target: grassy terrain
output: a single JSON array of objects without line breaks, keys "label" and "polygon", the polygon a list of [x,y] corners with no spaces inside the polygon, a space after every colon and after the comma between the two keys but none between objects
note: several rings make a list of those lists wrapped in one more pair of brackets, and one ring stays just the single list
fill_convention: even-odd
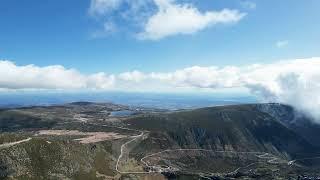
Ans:
[{"label": "grassy terrain", "polygon": [[22,130],[32,129],[49,128],[53,127],[57,122],[58,121],[53,120],[43,119],[29,115],[23,113],[19,111],[11,110],[4,110],[0,111],[0,132],[12,132]]},{"label": "grassy terrain", "polygon": [[0,133],[0,144],[8,143],[22,140],[27,138],[28,136],[27,134],[23,133]]},{"label": "grassy terrain", "polygon": [[71,178],[72,177],[83,177],[81,178],[95,177],[96,171],[109,176],[115,176],[114,163],[115,163],[113,154],[112,143],[107,141],[102,143],[84,145],[71,141],[53,141],[49,143],[44,139],[39,138],[35,138],[30,141],[5,149],[0,150],[0,171],[1,169],[0,177],[4,178],[13,175],[18,178],[26,177],[36,179],[46,179],[46,177],[63,176]]},{"label": "grassy terrain", "polygon": [[[4,109],[0,111],[0,144],[14,142],[31,137],[31,141],[0,149],[0,179],[12,177],[19,179],[64,179],[68,178],[81,179],[102,179],[106,177],[112,177],[116,175],[115,166],[116,160],[119,155],[120,146],[125,142],[118,140],[107,141],[90,144],[82,144],[73,140],[80,136],[46,136],[48,135],[35,136],[38,130],[55,129],[76,130],[86,132],[113,132],[125,135],[134,135],[137,133],[132,131],[111,127],[101,126],[101,122],[96,120],[104,118],[108,118],[108,111],[117,110],[123,106],[114,105],[106,106],[103,104],[85,104],[82,103],[63,106],[39,107],[33,107],[14,109]],[[79,121],[73,117],[78,114],[87,118],[90,123]]]},{"label": "grassy terrain", "polygon": [[[126,146],[126,151],[120,164],[120,169],[128,171],[143,171],[143,165],[139,160],[147,155],[169,149],[191,148],[196,149],[209,149],[213,152],[184,152],[180,151],[161,154],[150,159],[149,162],[158,165],[177,167],[180,171],[163,173],[169,179],[199,179],[199,174],[205,173],[205,176],[215,179],[232,178],[248,178],[273,179],[280,178],[287,179],[306,172],[311,173],[317,173],[318,160],[302,160],[298,162],[301,167],[293,166],[289,168],[287,164],[274,164],[262,162],[255,156],[248,155],[230,154],[219,155],[213,151],[253,152],[251,151],[267,152],[274,155],[286,162],[295,158],[301,158],[316,154],[320,150],[298,132],[286,126],[284,122],[259,109],[256,105],[243,105],[212,107],[193,110],[172,112],[142,112],[130,117],[115,118],[109,116],[110,112],[115,110],[128,109],[121,106],[81,102],[62,106],[22,108],[0,111],[0,144],[18,141],[29,137],[33,140],[5,148],[0,149],[0,179],[13,177],[19,179],[109,179],[113,177],[123,179],[163,179],[162,174],[118,174],[115,169],[116,161],[120,154],[120,147],[134,137],[129,137],[88,144],[82,144],[73,140],[80,136],[65,136],[35,135],[40,129],[67,130],[76,130],[86,132],[114,132],[122,135],[133,136],[140,134],[140,130],[144,131],[144,135]],[[256,164],[242,169],[236,175],[227,173],[239,167],[243,167],[251,163]],[[114,127],[119,126],[136,130],[127,130]],[[80,121],[77,117],[81,117]]]}]

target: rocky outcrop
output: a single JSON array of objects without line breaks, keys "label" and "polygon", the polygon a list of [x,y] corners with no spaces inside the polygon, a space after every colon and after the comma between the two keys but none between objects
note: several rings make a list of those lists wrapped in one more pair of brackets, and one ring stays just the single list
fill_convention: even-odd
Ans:
[{"label": "rocky outcrop", "polygon": [[294,131],[303,137],[309,142],[314,145],[320,147],[320,138],[319,140],[320,132],[320,124],[315,121],[311,118],[305,114],[296,110],[292,107],[287,105],[273,103],[269,103],[267,104],[259,104],[253,105],[260,111],[266,113],[274,118],[280,122],[285,126],[290,129]]}]

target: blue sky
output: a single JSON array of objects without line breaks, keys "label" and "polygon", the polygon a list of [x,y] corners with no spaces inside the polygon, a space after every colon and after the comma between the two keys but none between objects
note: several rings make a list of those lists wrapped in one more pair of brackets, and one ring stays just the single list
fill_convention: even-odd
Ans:
[{"label": "blue sky", "polygon": [[[303,1],[299,0],[285,0],[281,1],[273,0],[264,1],[218,0],[208,0],[198,1],[186,0],[173,2],[177,4],[190,3],[201,12],[212,11],[219,11],[225,8],[237,10],[242,13],[246,13],[245,17],[235,23],[229,24],[220,24],[209,26],[191,34],[179,34],[166,37],[156,40],[140,39],[135,36],[142,28],[130,21],[117,17],[127,7],[120,7],[115,11],[95,16],[89,13],[90,0],[34,0],[30,1],[12,0],[1,0],[0,5],[0,59],[13,61],[18,65],[34,64],[38,66],[61,65],[67,68],[74,68],[85,74],[98,72],[119,73],[127,71],[138,70],[144,72],[168,72],[196,65],[203,66],[249,65],[255,63],[272,63],[278,60],[287,59],[305,58],[319,56],[320,26],[319,20],[320,16],[320,1],[316,0]],[[103,31],[103,25],[108,20],[117,25],[117,31],[109,33]],[[148,13],[156,13],[156,8],[152,7]],[[280,41],[285,42],[281,48],[276,46]],[[93,37],[96,32],[103,34],[98,37]],[[248,7],[246,3],[255,4],[255,7]],[[114,17],[109,20],[108,17]]]}]

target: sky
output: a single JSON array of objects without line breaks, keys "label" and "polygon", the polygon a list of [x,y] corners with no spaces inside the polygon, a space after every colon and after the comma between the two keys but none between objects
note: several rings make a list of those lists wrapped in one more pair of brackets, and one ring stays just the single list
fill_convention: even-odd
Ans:
[{"label": "sky", "polygon": [[270,0],[266,1],[256,0],[100,0],[34,0],[30,1],[12,0],[1,0],[0,5],[0,92],[33,90],[34,91],[52,90],[65,91],[119,91],[142,92],[201,92],[218,93],[225,92],[233,94],[253,94],[263,101],[279,102],[292,105],[320,120],[320,113],[316,111],[320,106],[320,17],[320,0]]},{"label": "sky", "polygon": [[[280,60],[319,56],[320,24],[316,22],[320,17],[319,8],[320,4],[319,0],[308,0],[307,2],[299,0],[286,0],[282,1],[272,0],[265,1],[223,0],[175,0],[171,0],[173,4],[183,5],[189,3],[202,14],[212,11],[219,12],[224,9],[235,10],[245,16],[234,22],[210,23],[192,33],[186,34],[179,33],[166,36],[156,40],[148,39],[138,39],[138,34],[144,31],[144,25],[151,16],[157,13],[157,8],[153,0],[130,0],[131,4],[126,0],[34,0],[30,1],[12,0],[2,0],[0,4],[0,59],[10,60],[19,65],[34,64],[40,66],[61,65],[67,68],[74,68],[84,73],[106,72],[111,73],[120,73],[126,71],[139,70],[145,72],[162,71],[171,71],[196,65],[201,66],[207,66],[246,65],[254,63],[268,63]],[[114,8],[103,5],[102,1],[121,4]],[[132,11],[132,6],[138,6],[139,2],[143,6]],[[159,20],[158,24],[166,24],[166,20]],[[130,14],[130,17],[122,18],[124,13]],[[93,2],[101,6],[94,9]],[[105,9],[105,13],[99,12],[99,8]],[[103,27],[108,25],[113,27]]]}]

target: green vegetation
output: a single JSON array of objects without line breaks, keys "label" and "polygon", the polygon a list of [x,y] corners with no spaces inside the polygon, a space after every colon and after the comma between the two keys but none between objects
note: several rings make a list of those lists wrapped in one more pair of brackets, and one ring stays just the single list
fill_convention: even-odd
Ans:
[{"label": "green vegetation", "polygon": [[317,152],[318,148],[314,147],[303,138],[293,131],[287,128],[269,115],[256,109],[253,105],[240,105],[238,106],[230,106],[206,108],[188,111],[184,111],[167,114],[146,115],[133,118],[127,121],[133,128],[151,131],[150,138],[145,140],[133,153],[137,153],[142,151],[142,149],[148,149],[147,152],[156,152],[160,149],[177,148],[198,148],[218,150],[249,151],[254,151],[269,152],[285,158],[294,158],[298,156],[300,152],[309,153]]},{"label": "green vegetation", "polygon": [[108,142],[100,143],[92,145],[84,145],[71,141],[54,141],[49,143],[45,140],[40,138],[35,138],[30,141],[16,146],[0,150],[0,169],[6,172],[2,172],[2,178],[7,176],[14,175],[17,177],[22,177],[26,175],[31,178],[36,178],[45,179],[49,176],[62,175],[66,177],[89,177],[97,171],[104,174],[111,176],[115,175],[115,172],[113,168],[113,157],[110,153],[110,146],[112,145]]},{"label": "green vegetation", "polygon": [[13,110],[3,110],[1,111],[0,112],[0,132],[10,132],[22,130],[45,128],[50,128],[54,126],[57,122],[53,120],[47,120],[49,119],[44,120],[40,118],[25,114],[19,111]]},{"label": "green vegetation", "polygon": [[22,140],[27,138],[26,134],[22,133],[0,133],[0,144],[8,143],[17,141]]},{"label": "green vegetation", "polygon": [[[126,179],[161,179],[165,176],[169,179],[199,179],[200,176],[215,179],[226,179],[230,178],[247,179],[253,178],[268,179],[285,179],[294,178],[303,173],[312,174],[319,172],[320,159],[309,159],[297,160],[295,164],[288,166],[289,160],[315,156],[320,149],[309,142],[303,132],[287,126],[283,119],[291,117],[292,109],[281,111],[281,115],[265,110],[263,105],[244,105],[215,107],[184,111],[168,112],[144,112],[128,117],[109,117],[110,111],[116,110],[127,109],[127,107],[121,106],[80,102],[61,106],[24,108],[0,111],[0,145],[4,144],[0,150],[0,179],[12,178],[23,179],[106,179],[114,178]],[[85,132],[114,132],[128,137],[95,143],[83,144],[73,140],[84,136],[74,135],[37,135],[38,130],[75,130]],[[120,162],[120,170],[141,172],[145,170],[156,169],[154,166],[162,168],[171,167],[172,169],[164,172],[151,174],[121,174],[115,169],[122,145],[137,136],[143,131],[143,135],[126,145],[124,154]],[[188,151],[180,150],[157,154],[146,159],[151,166],[147,166],[139,160],[145,156],[170,149],[195,149],[195,151]],[[28,138],[33,139],[15,144],[15,143]],[[240,153],[257,151],[259,154]],[[269,162],[274,156],[277,160]],[[205,149],[211,151],[199,151],[199,149]]]}]

